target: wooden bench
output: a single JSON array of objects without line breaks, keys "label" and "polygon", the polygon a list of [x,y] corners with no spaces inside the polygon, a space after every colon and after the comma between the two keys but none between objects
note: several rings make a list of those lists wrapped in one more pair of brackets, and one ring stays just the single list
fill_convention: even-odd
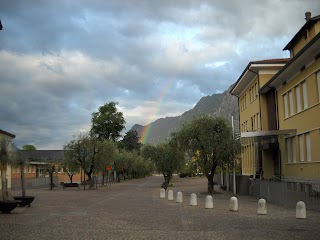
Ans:
[{"label": "wooden bench", "polygon": [[78,183],[63,183],[63,185],[61,184],[63,187],[64,188],[75,187],[80,188]]}]

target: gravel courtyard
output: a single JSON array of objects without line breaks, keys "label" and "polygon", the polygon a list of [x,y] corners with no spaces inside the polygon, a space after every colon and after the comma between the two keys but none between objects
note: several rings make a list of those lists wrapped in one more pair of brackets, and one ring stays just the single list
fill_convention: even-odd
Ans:
[{"label": "gravel courtyard", "polygon": [[[27,191],[27,195],[37,196],[31,207],[18,207],[9,214],[0,214],[0,239],[90,239],[247,239],[320,239],[320,212],[307,211],[307,219],[300,220],[295,218],[295,209],[289,209],[267,203],[268,215],[257,215],[257,199],[253,197],[238,195],[239,212],[229,212],[229,201],[233,194],[217,190],[218,193],[213,194],[213,209],[204,209],[206,193],[206,178],[173,178],[173,186],[168,188],[174,191],[174,197],[179,190],[183,193],[184,203],[177,203],[159,198],[160,188],[163,178],[158,175],[146,178],[118,183],[98,188],[98,190],[68,189],[59,188],[52,191],[48,189],[35,189]],[[198,197],[198,206],[189,206],[190,193],[196,193]],[[12,196],[21,194],[11,191]]]}]

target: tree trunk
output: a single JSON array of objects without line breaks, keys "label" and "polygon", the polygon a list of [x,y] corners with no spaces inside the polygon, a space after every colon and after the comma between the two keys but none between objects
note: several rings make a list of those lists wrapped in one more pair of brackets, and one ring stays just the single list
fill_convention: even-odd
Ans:
[{"label": "tree trunk", "polygon": [[102,185],[106,184],[105,183],[105,176],[106,174],[104,170],[102,173]]},{"label": "tree trunk", "polygon": [[94,183],[92,181],[92,174],[91,173],[86,175],[88,176],[89,188],[92,189],[94,185]]},{"label": "tree trunk", "polygon": [[210,173],[207,173],[206,175],[208,182],[208,193],[210,194],[214,193],[214,184],[213,179],[214,175],[217,165],[215,164],[213,164],[211,169]]},{"label": "tree trunk", "polygon": [[166,190],[169,185],[169,183],[171,179],[172,175],[167,175],[163,174],[165,180],[162,184],[161,187],[165,189]]},{"label": "tree trunk", "polygon": [[70,178],[70,182],[73,183],[73,179],[72,181],[73,178],[73,175],[71,175]]},{"label": "tree trunk", "polygon": [[53,190],[53,173],[51,172],[49,172],[50,178],[50,190]]},{"label": "tree trunk", "polygon": [[25,183],[24,178],[24,165],[21,165],[20,168],[21,185],[22,192],[22,196],[25,197],[26,193]]},{"label": "tree trunk", "polygon": [[211,194],[214,192],[214,185],[213,178],[213,174],[208,174],[206,175],[208,182],[208,193]]},{"label": "tree trunk", "polygon": [[2,197],[5,202],[8,198],[7,186],[6,177],[6,164],[4,167],[4,164],[2,164],[1,169],[1,174],[2,190]]}]

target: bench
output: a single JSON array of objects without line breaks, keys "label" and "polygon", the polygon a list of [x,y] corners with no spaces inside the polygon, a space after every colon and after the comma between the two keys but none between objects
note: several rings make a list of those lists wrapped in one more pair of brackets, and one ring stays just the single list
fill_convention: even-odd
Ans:
[{"label": "bench", "polygon": [[62,183],[64,184],[60,183],[61,184],[63,188],[75,187],[80,188],[78,183]]},{"label": "bench", "polygon": [[56,187],[55,183],[50,183],[49,185],[50,189],[55,189]]}]

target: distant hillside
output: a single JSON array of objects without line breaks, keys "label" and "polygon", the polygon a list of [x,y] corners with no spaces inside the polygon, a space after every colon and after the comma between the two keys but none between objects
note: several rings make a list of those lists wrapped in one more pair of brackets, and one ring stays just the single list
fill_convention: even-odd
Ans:
[{"label": "distant hillside", "polygon": [[[161,118],[145,126],[140,125],[136,123],[130,130],[136,130],[140,137],[143,128],[148,126],[152,124],[149,137],[147,140],[147,143],[156,144],[161,142],[169,138],[172,132],[178,131],[181,126],[186,122],[192,120],[194,116],[199,116],[205,114],[216,117],[217,116],[221,116],[231,121],[231,116],[234,116],[234,119],[237,123],[239,115],[237,98],[229,94],[226,90],[224,93],[219,94],[215,94],[201,98],[194,108],[188,111],[184,112],[181,116]],[[238,130],[238,125],[234,127]]]}]

